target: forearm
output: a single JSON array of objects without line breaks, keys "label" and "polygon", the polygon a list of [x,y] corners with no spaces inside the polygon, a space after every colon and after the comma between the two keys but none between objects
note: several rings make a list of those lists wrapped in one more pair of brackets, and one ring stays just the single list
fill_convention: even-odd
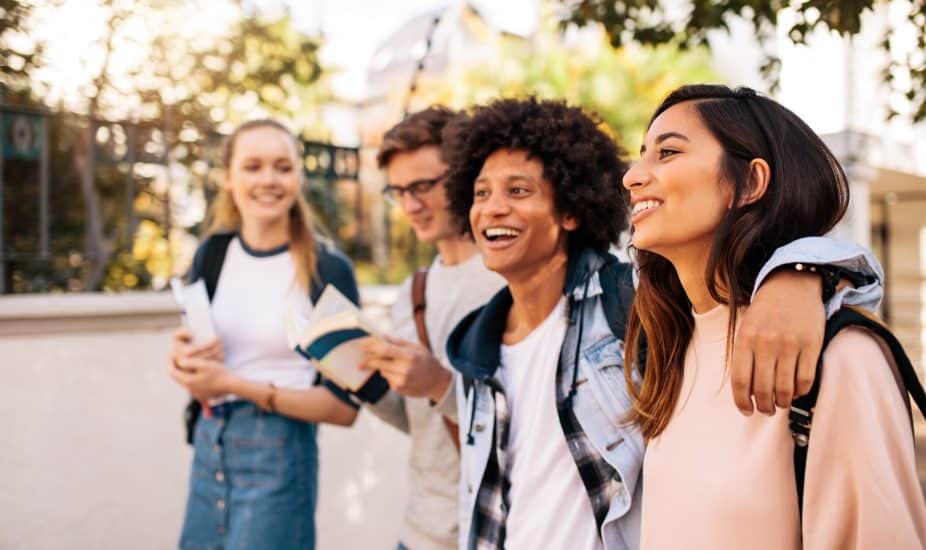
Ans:
[{"label": "forearm", "polygon": [[229,392],[263,407],[269,404],[271,393],[275,391],[273,402],[274,409],[279,414],[295,419],[309,422],[326,423],[344,426],[352,425],[357,415],[357,409],[339,400],[325,388],[320,386],[304,389],[272,388],[267,384],[235,377],[229,383]]},{"label": "forearm", "polygon": [[808,237],[799,239],[777,249],[758,275],[753,292],[753,297],[768,276],[775,270],[783,266],[796,263],[826,265],[843,268],[871,278],[874,282],[862,286],[856,287],[842,285],[826,304],[827,318],[844,305],[854,305],[873,311],[877,308],[883,294],[883,270],[878,261],[870,251],[854,243],[840,241],[826,237]]}]

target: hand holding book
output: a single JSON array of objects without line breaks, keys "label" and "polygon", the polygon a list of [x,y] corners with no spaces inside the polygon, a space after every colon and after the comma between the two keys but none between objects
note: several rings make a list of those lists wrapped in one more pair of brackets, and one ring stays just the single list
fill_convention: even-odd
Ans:
[{"label": "hand holding book", "polygon": [[371,337],[382,338],[382,333],[364,316],[360,310],[333,286],[329,284],[324,290],[307,319],[290,312],[285,319],[285,323],[290,346],[313,363],[321,374],[343,388],[352,391],[358,391],[372,375],[373,371],[358,368],[366,356],[362,346],[364,339]]},{"label": "hand holding book", "polygon": [[420,344],[388,336],[383,339],[365,339],[362,348],[368,354],[360,368],[379,371],[388,382],[391,389],[407,397],[426,397],[437,403],[444,396],[452,380],[452,375],[448,369],[444,368],[433,354]]}]

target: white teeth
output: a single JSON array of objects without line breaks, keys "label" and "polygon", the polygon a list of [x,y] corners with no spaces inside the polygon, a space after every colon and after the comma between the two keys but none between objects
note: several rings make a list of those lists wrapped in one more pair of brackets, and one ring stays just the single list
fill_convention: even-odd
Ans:
[{"label": "white teeth", "polygon": [[632,215],[636,215],[637,214],[656,207],[660,205],[662,201],[652,200],[646,200],[637,203],[633,206]]},{"label": "white teeth", "polygon": [[492,227],[494,228],[489,228],[484,231],[485,236],[491,238],[503,236],[517,237],[520,233],[520,231],[515,229],[502,227]]}]

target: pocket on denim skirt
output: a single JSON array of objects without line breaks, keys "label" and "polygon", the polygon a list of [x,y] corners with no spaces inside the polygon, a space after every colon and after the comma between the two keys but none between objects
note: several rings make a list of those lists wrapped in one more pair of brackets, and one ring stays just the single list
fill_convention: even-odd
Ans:
[{"label": "pocket on denim skirt", "polygon": [[284,419],[259,413],[253,416],[233,417],[224,435],[224,449],[227,474],[233,487],[249,487],[270,488],[282,486],[286,483],[286,464],[291,458],[287,448],[292,436]]}]

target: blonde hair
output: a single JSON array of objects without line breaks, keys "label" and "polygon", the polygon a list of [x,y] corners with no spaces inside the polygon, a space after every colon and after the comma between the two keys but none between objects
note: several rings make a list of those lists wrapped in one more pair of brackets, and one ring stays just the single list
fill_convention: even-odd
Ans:
[{"label": "blonde hair", "polygon": [[[309,289],[312,280],[317,277],[317,242],[314,229],[314,217],[310,207],[301,192],[296,194],[295,201],[289,212],[289,245],[295,266],[297,280],[305,289]],[[208,212],[206,236],[221,232],[241,230],[241,215],[229,191],[221,187]],[[224,143],[222,154],[222,160],[226,170],[230,169],[235,143],[240,134],[252,129],[268,127],[282,131],[293,140],[298,156],[299,144],[292,132],[280,122],[272,119],[260,119],[246,122],[237,127]],[[300,191],[302,186],[301,169],[301,158],[297,158],[296,163],[300,176]]]}]

